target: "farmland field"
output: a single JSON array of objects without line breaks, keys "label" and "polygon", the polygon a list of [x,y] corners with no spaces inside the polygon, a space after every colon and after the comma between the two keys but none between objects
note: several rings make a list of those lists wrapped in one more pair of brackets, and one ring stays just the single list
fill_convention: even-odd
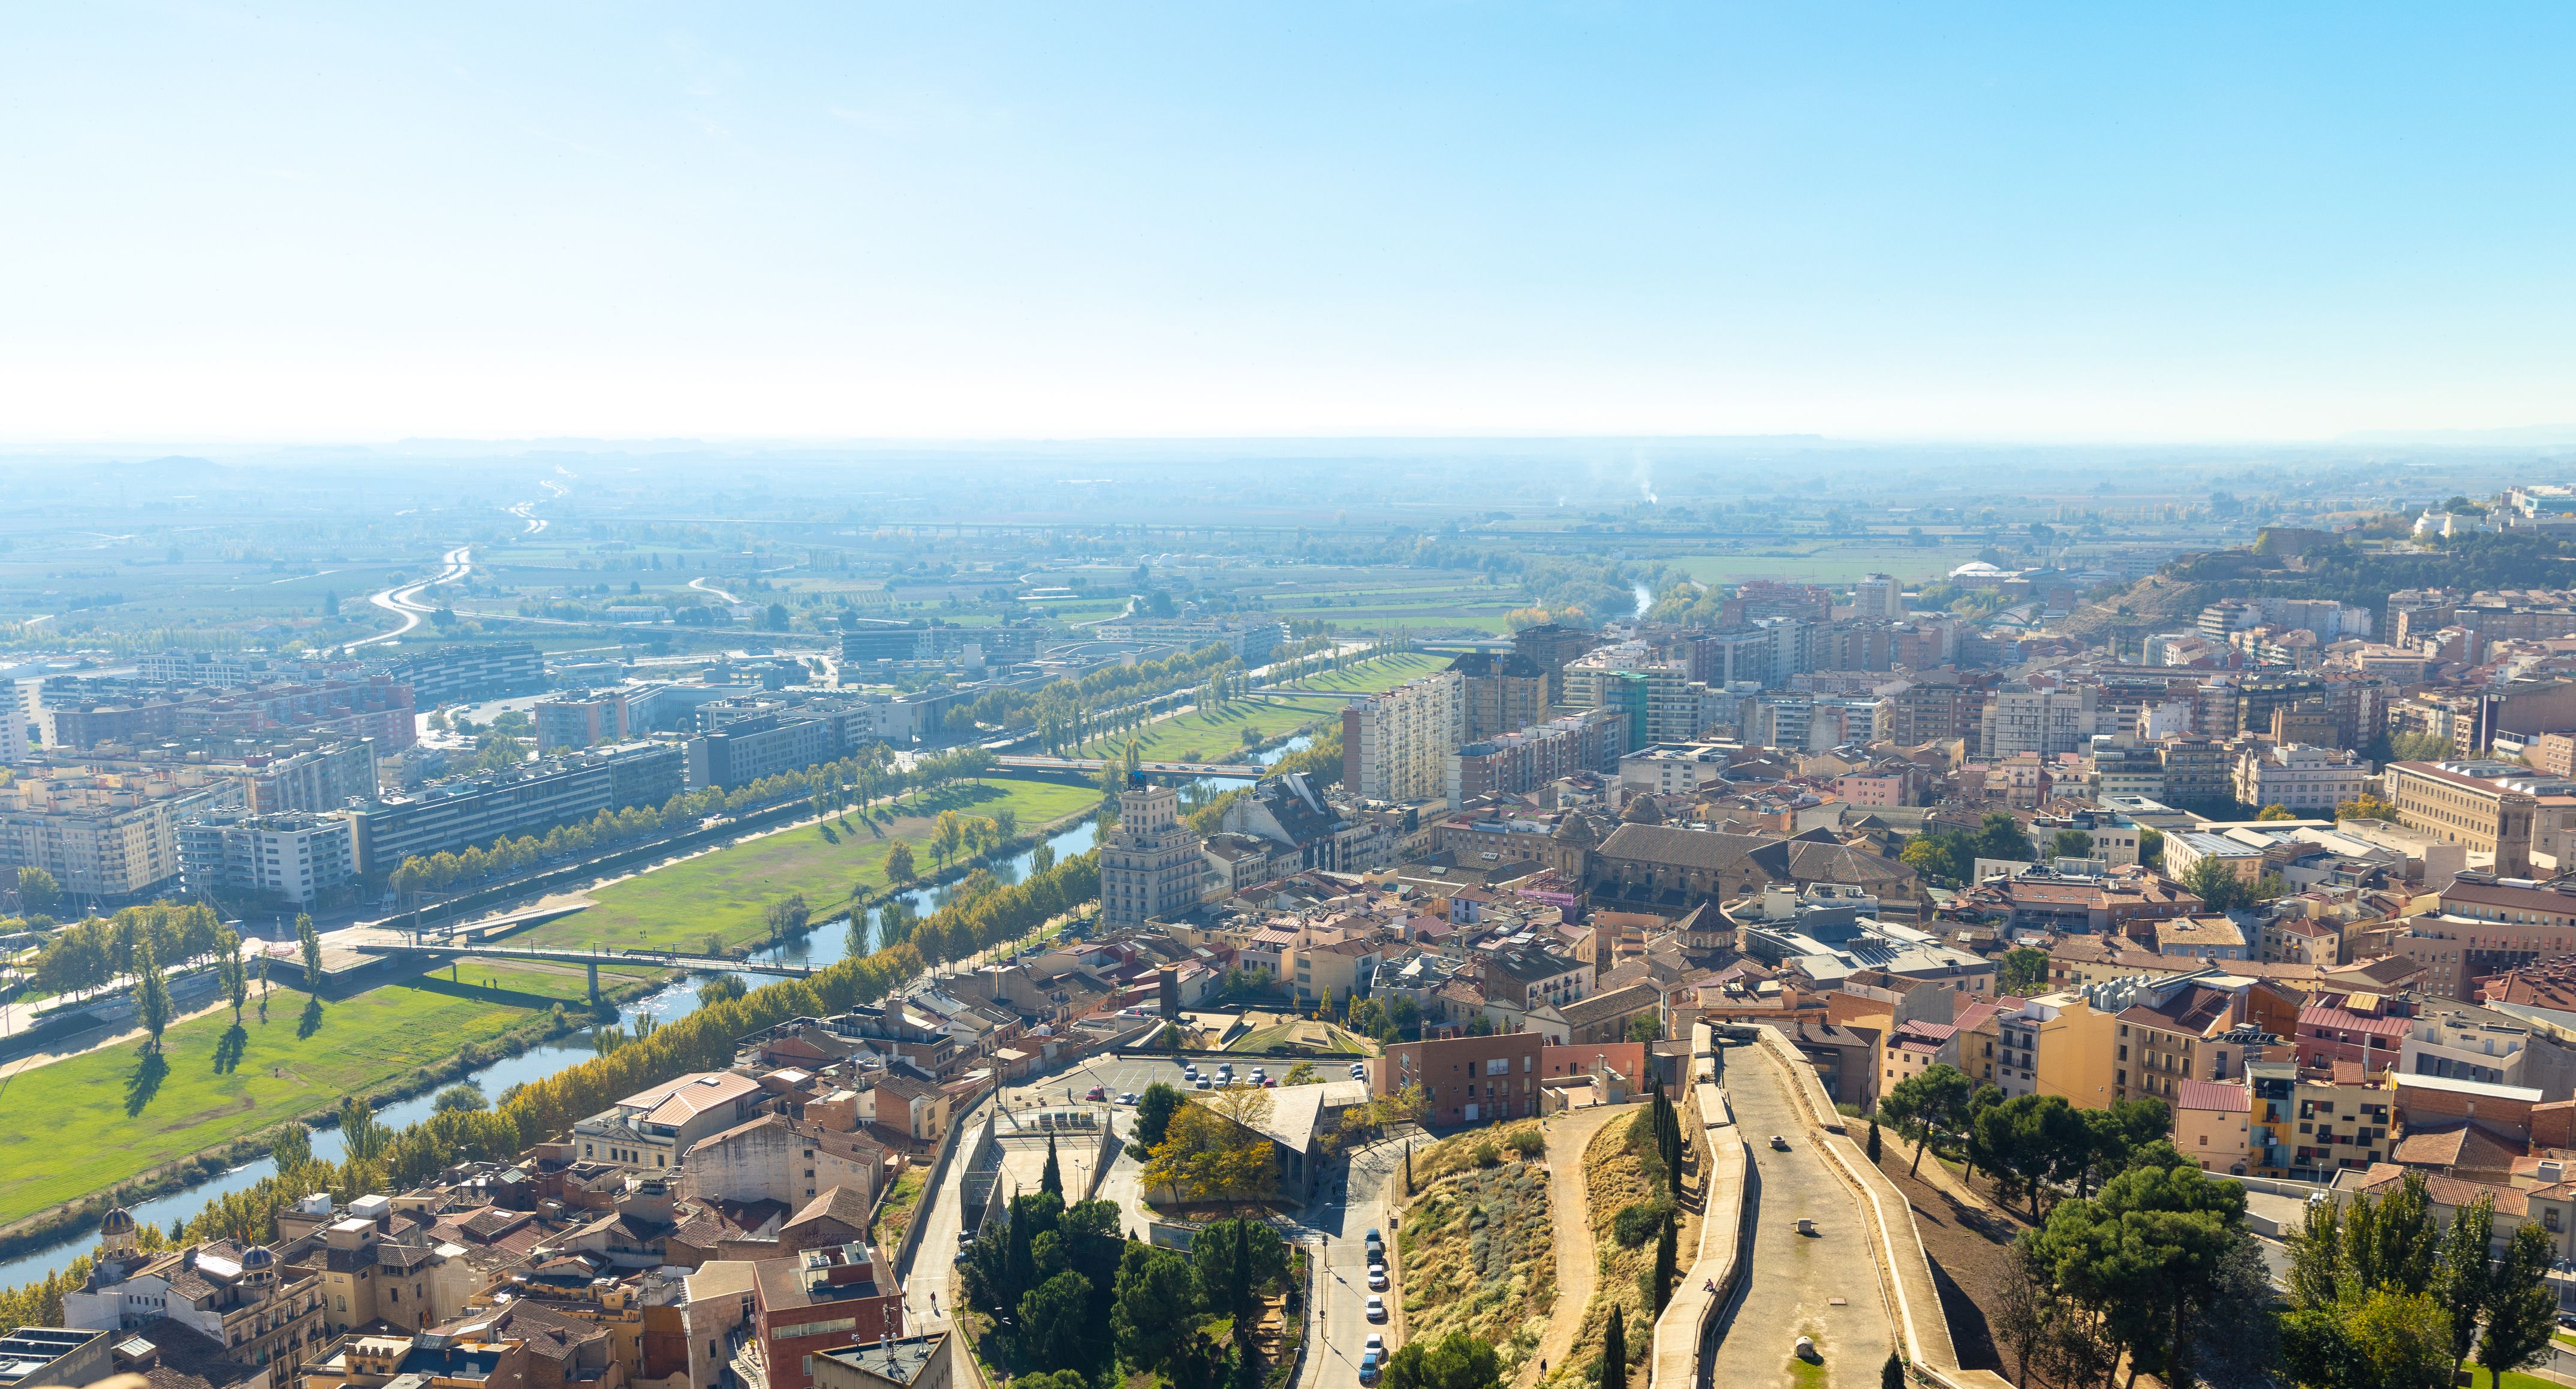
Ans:
[{"label": "farmland field", "polygon": [[1976,556],[1973,547],[1941,546],[1917,547],[1884,540],[1836,542],[1793,540],[1736,553],[1673,556],[1670,562],[1703,583],[1722,583],[1756,579],[1824,583],[1846,583],[1873,572],[1890,574],[1908,583],[1936,579]]}]

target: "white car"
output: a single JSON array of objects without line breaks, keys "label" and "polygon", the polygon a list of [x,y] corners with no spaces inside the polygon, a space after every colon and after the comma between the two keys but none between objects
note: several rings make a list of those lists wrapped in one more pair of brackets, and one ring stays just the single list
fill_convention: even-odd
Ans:
[{"label": "white car", "polygon": [[1371,1294],[1365,1301],[1365,1313],[1367,1321],[1380,1322],[1387,1320],[1387,1313],[1382,1296]]},{"label": "white car", "polygon": [[1376,1352],[1383,1358],[1385,1350],[1383,1334],[1376,1332],[1370,1332],[1364,1342],[1364,1352]]},{"label": "white car", "polygon": [[1370,1265],[1367,1271],[1367,1285],[1371,1290],[1382,1291],[1388,1287],[1388,1280],[1384,1265]]}]

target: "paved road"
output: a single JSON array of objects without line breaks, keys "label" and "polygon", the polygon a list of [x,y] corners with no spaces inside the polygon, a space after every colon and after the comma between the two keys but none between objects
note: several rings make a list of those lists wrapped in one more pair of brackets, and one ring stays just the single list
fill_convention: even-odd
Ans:
[{"label": "paved road", "polygon": [[1399,1289],[1392,1287],[1382,1293],[1390,1319],[1372,1324],[1365,1316],[1366,1283],[1365,1234],[1372,1227],[1393,1238],[1387,1207],[1389,1196],[1400,1194],[1405,1143],[1421,1139],[1419,1134],[1386,1139],[1351,1154],[1346,1190],[1340,1183],[1330,1187],[1308,1208],[1303,1223],[1322,1239],[1322,1272],[1317,1282],[1321,1332],[1309,1354],[1297,1389],[1356,1389],[1359,1361],[1369,1332],[1381,1333],[1390,1352],[1401,1343]]},{"label": "paved road", "polygon": [[391,588],[371,596],[370,603],[402,619],[402,625],[392,631],[350,642],[345,649],[353,651],[366,646],[393,641],[413,630],[435,610],[435,604],[420,600],[419,595],[428,588],[462,579],[471,571],[470,547],[460,546],[442,556],[442,569],[431,578]]},{"label": "paved road", "polygon": [[[1811,1148],[1799,1109],[1776,1065],[1740,1051],[1725,1068],[1728,1096],[1754,1156],[1746,1189],[1754,1228],[1737,1302],[1719,1317],[1719,1350],[1709,1361],[1711,1382],[1732,1389],[1821,1389],[1826,1386],[1872,1389],[1895,1342],[1859,1204],[1822,1155]],[[1791,1373],[1793,1341],[1801,1333],[1813,1337],[1822,1357],[1824,1379]],[[1768,1143],[1774,1133],[1790,1138],[1790,1152],[1774,1151]],[[1796,1233],[1800,1216],[1816,1221],[1817,1235]]]}]

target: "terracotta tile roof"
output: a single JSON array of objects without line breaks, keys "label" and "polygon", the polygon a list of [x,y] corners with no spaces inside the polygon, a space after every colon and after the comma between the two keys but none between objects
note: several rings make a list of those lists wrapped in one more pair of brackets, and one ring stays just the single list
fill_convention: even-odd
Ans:
[{"label": "terracotta tile roof", "polygon": [[2178,1109],[2229,1112],[2250,1112],[2250,1093],[2244,1085],[2188,1079],[2177,1082],[2175,1100]]}]

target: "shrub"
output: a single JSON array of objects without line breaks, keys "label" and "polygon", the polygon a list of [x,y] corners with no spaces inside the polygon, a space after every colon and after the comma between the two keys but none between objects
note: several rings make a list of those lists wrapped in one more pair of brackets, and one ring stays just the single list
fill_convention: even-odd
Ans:
[{"label": "shrub", "polygon": [[1501,1148],[1489,1138],[1478,1143],[1474,1150],[1474,1159],[1477,1166],[1487,1168],[1497,1166],[1501,1159]]},{"label": "shrub", "polygon": [[1621,1246],[1633,1248],[1656,1236],[1664,1221],[1671,1216],[1674,1206],[1668,1198],[1659,1197],[1622,1208],[1614,1215],[1613,1234]]},{"label": "shrub", "polygon": [[1514,1152],[1525,1158],[1532,1158],[1543,1152],[1545,1145],[1544,1138],[1536,1128],[1521,1128],[1507,1136],[1506,1143]]}]

